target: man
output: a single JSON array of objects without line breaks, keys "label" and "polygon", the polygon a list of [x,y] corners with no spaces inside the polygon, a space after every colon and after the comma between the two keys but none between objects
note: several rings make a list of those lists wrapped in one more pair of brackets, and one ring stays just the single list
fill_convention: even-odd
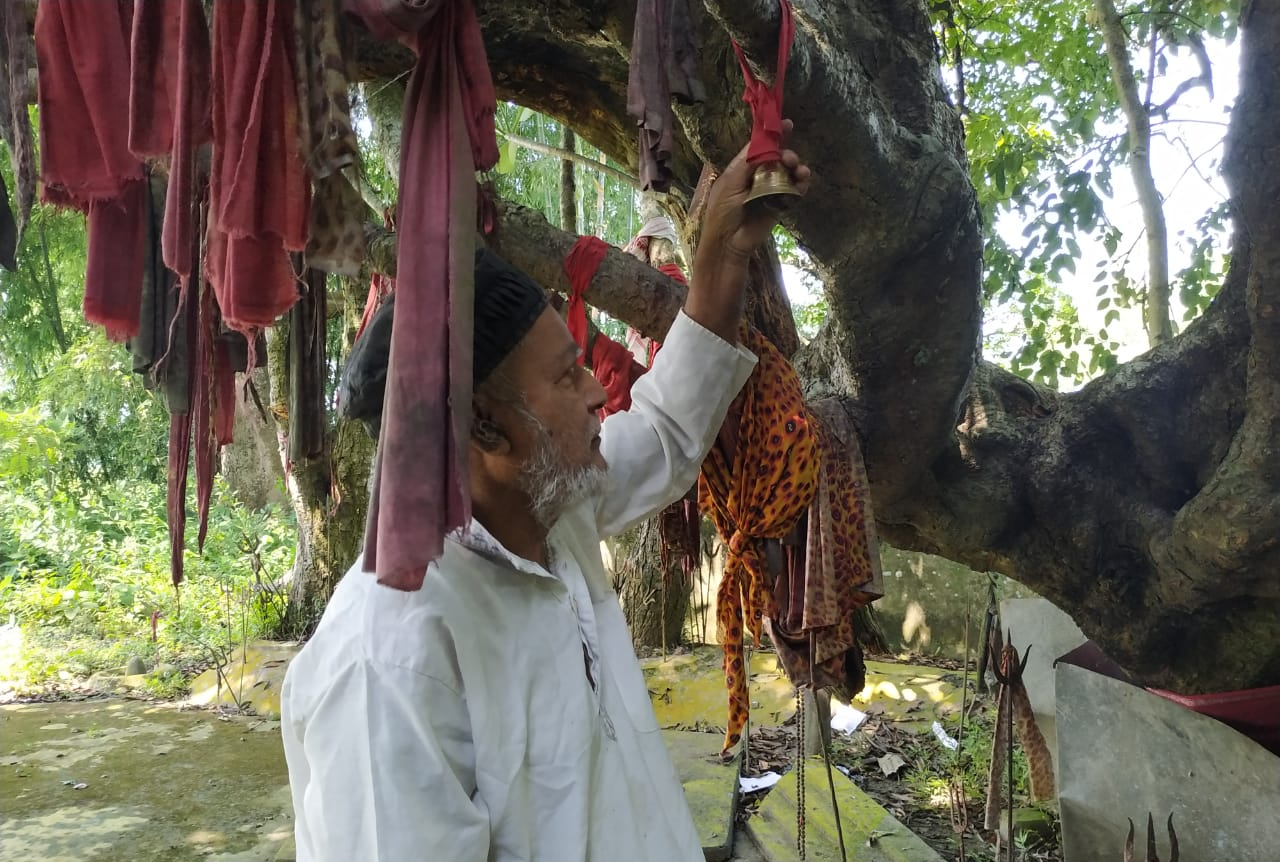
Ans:
[{"label": "man", "polygon": [[[599,540],[651,514],[690,488],[733,398],[750,374],[756,358],[737,344],[749,255],[770,233],[776,216],[745,204],[752,172],[742,151],[712,189],[688,298],[651,371],[635,385],[632,410],[598,422],[604,391],[576,361],[578,348],[537,284],[487,251],[477,255],[473,427],[469,463],[474,523],[449,539],[417,593],[384,588],[357,563],[336,590],[316,633],[290,667],[282,695],[284,740],[293,794],[299,862],[374,862],[378,860],[610,860],[701,860],[700,842],[662,739],[620,607],[600,559]],[[809,172],[789,150],[782,160],[803,191]]]}]

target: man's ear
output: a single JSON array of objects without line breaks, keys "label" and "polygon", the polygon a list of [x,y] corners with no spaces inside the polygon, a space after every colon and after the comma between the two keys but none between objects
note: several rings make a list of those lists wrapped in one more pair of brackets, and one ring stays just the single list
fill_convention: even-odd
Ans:
[{"label": "man's ear", "polygon": [[503,454],[510,449],[511,443],[504,429],[493,417],[481,399],[477,399],[473,404],[473,414],[471,426],[471,437],[474,443],[487,453],[494,454]]}]

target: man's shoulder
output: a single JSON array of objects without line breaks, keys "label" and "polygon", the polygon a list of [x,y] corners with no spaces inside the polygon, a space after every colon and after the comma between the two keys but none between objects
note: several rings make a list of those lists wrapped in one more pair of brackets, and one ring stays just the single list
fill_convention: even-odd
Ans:
[{"label": "man's shoulder", "polygon": [[439,577],[436,563],[431,564],[420,591],[397,590],[378,583],[375,573],[365,571],[361,556],[339,582],[324,612],[320,623],[304,650],[323,665],[358,662],[403,666],[412,670],[422,670],[422,662],[440,652],[449,652],[444,647],[452,638],[450,621],[453,616],[450,605],[453,591],[447,587],[447,580]]}]

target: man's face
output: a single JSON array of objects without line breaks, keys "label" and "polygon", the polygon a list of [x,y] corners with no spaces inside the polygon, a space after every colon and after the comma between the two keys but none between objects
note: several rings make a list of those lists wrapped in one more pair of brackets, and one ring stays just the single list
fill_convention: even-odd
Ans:
[{"label": "man's face", "polygon": [[529,495],[536,516],[548,527],[570,506],[586,496],[601,491],[607,466],[600,449],[600,422],[596,412],[605,404],[606,393],[590,372],[576,363],[579,349],[554,309],[546,308],[504,366],[504,372],[523,397],[524,405],[490,404],[492,416],[504,431],[510,447],[506,455],[514,469],[510,478]]}]

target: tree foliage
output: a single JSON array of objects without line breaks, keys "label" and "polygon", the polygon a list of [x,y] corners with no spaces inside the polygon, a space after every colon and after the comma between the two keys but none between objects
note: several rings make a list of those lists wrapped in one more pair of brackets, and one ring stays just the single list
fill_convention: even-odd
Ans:
[{"label": "tree foliage", "polygon": [[[1112,219],[1116,205],[1112,176],[1127,163],[1128,150],[1091,0],[1059,0],[1029,5],[996,0],[944,0],[931,6],[948,85],[963,114],[969,167],[986,228],[984,296],[998,325],[987,349],[1013,370],[1056,388],[1060,382],[1077,382],[1115,367],[1121,344],[1113,326],[1121,309],[1137,307],[1143,300],[1132,254],[1137,237],[1123,235]],[[1240,5],[1232,0],[1122,5],[1135,60],[1149,54],[1150,63],[1134,62],[1154,113],[1159,107],[1155,133],[1174,139],[1180,133],[1175,104],[1157,103],[1151,93],[1183,94],[1167,76],[1172,58],[1190,56],[1192,44],[1234,42]],[[1215,200],[1200,222],[1205,232],[1187,239],[1191,263],[1173,277],[1186,322],[1202,311],[1221,285],[1225,242],[1224,203]],[[1078,271],[1088,245],[1105,250],[1095,279],[1100,311],[1107,311],[1104,328],[1092,332],[1083,325],[1068,286],[1091,276]]]}]

